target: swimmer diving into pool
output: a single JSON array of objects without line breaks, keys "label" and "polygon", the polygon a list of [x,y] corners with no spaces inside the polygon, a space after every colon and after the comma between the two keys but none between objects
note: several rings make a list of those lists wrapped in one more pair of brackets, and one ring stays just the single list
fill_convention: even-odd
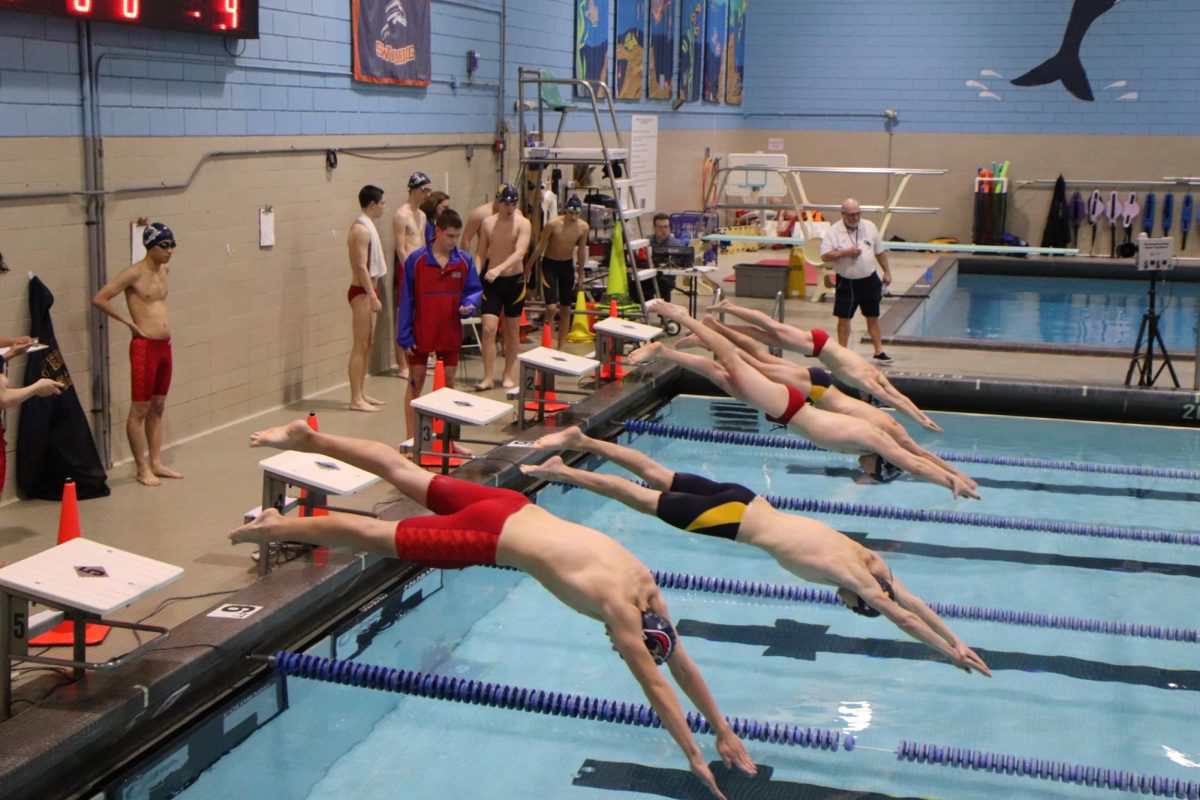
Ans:
[{"label": "swimmer diving into pool", "polygon": [[616,541],[594,530],[556,518],[518,492],[476,484],[424,471],[386,444],[312,431],[303,419],[251,435],[251,446],[316,452],[378,475],[435,514],[392,522],[357,515],[334,514],[324,517],[290,518],[268,508],[257,520],[230,533],[233,543],[293,541],[353,547],[442,569],[484,564],[511,566],[526,572],[571,609],[603,623],[614,647],[689,762],[690,768],[716,798],[725,798],[690,731],[675,691],[655,665],[665,661],[674,679],[715,730],[717,749],[725,764],[752,775],[757,772],[751,757],[718,708],[698,668],[676,636],[667,607],[648,569]]},{"label": "swimmer diving into pool", "polygon": [[948,488],[956,498],[962,496],[978,499],[979,495],[970,481],[932,461],[909,451],[875,425],[857,417],[825,411],[805,404],[807,399],[796,387],[776,382],[762,373],[745,357],[737,346],[715,329],[695,320],[683,308],[655,299],[646,304],[647,310],[684,326],[714,354],[716,362],[702,356],[670,349],[657,342],[652,342],[634,351],[629,358],[632,363],[644,363],[660,356],[708,378],[730,395],[763,411],[769,421],[782,425],[824,449],[861,456],[881,456],[889,463],[922,479]]},{"label": "swimmer diving into pool", "polygon": [[643,513],[650,514],[682,530],[723,538],[763,549],[785,569],[803,580],[836,586],[839,596],[852,611],[867,617],[885,616],[905,633],[948,657],[957,668],[991,677],[989,666],[929,607],[898,580],[881,557],[822,522],[802,516],[781,512],[743,485],[715,482],[700,476],[672,471],[637,450],[586,436],[577,426],[545,436],[534,444],[539,449],[577,450],[597,454],[638,475],[649,484],[649,488],[618,476],[581,470],[567,466],[557,454],[541,465],[522,465],[524,473],[581,486],[620,502]]}]

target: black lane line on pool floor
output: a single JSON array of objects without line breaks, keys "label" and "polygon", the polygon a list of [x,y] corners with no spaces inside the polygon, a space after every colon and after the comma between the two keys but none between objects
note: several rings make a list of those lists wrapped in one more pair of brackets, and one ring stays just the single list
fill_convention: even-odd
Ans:
[{"label": "black lane line on pool floor", "polygon": [[[652,767],[634,763],[586,759],[572,782],[573,786],[637,793],[680,800],[709,800],[712,796],[690,771],[676,769]],[[893,795],[813,784],[772,780],[773,767],[757,763],[758,775],[751,777],[733,768],[727,769],[720,760],[709,763],[721,791],[732,798],[752,797],[756,800],[922,800],[918,797]]]},{"label": "black lane line on pool floor", "polygon": [[[843,636],[828,633],[829,626],[798,622],[780,617],[773,626],[730,625],[687,619],[678,620],[676,627],[679,634],[714,641],[767,648],[761,654],[765,657],[783,657],[814,662],[820,653],[859,655],[870,657],[947,663],[946,658],[921,643]],[[975,652],[995,671],[1045,672],[1088,681],[1119,683],[1171,690],[1200,691],[1200,672],[1192,670],[1172,670],[1141,665],[1123,665],[1065,656],[1053,656],[975,648]]]},{"label": "black lane line on pool floor", "polygon": [[1033,565],[1059,566],[1083,569],[1128,573],[1149,573],[1200,578],[1200,565],[1195,565],[1114,558],[1076,556],[976,547],[962,547],[912,542],[874,537],[867,533],[858,531],[840,531],[845,535],[875,552],[900,554],[933,558],[1005,562]]}]

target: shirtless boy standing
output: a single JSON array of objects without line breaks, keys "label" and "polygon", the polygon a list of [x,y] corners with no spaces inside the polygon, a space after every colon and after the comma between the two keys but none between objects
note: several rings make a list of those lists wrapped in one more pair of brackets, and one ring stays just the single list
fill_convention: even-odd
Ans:
[{"label": "shirtless boy standing", "polygon": [[531,235],[531,223],[517,211],[518,193],[515,187],[505,183],[496,194],[500,210],[483,221],[480,228],[477,260],[481,265],[481,277],[483,284],[482,310],[483,336],[481,345],[484,377],[474,388],[478,391],[486,391],[494,386],[494,367],[496,355],[496,337],[501,311],[505,316],[503,330],[505,361],[502,386],[515,394],[517,388],[520,318],[524,305],[526,289],[523,265]]},{"label": "shirtless boy standing", "polygon": [[349,411],[378,412],[383,402],[365,394],[366,373],[378,315],[383,308],[376,283],[378,279],[387,275],[386,261],[375,222],[381,218],[386,208],[383,189],[367,184],[359,191],[360,214],[350,228],[348,235],[348,254],[352,275],[347,297],[352,314],[352,342],[348,365],[350,393]]},{"label": "shirtless boy standing", "polygon": [[[421,210],[421,205],[432,190],[431,180],[424,172],[416,171],[410,177],[407,184],[409,192],[408,199],[396,212],[393,218],[393,228],[395,247],[395,275],[393,299],[395,308],[399,308],[402,288],[404,284],[404,265],[411,254],[425,245],[426,214]],[[410,373],[406,354],[397,345],[395,352],[398,374],[401,379],[408,380]]]},{"label": "shirtless boy standing", "polygon": [[[142,260],[125,269],[98,291],[91,301],[93,306],[129,328],[133,335],[129,348],[131,367],[132,403],[127,421],[127,434],[135,463],[137,481],[148,486],[160,485],[160,478],[183,478],[182,474],[166,466],[162,461],[162,419],[172,374],[171,336],[166,304],[169,264],[176,246],[176,240],[171,230],[160,221],[148,224],[143,233],[143,243],[147,253]],[[124,292],[128,316],[111,304],[115,297]]]},{"label": "shirtless boy standing", "polygon": [[559,314],[557,347],[563,349],[571,326],[570,313],[565,310],[559,315],[561,305],[569,306],[577,286],[583,285],[588,246],[589,224],[581,219],[582,203],[578,196],[572,196],[566,202],[563,214],[552,219],[543,229],[536,247],[526,265],[525,273],[527,282],[533,268],[541,257],[543,295],[546,308],[545,324],[553,324],[556,314]]}]

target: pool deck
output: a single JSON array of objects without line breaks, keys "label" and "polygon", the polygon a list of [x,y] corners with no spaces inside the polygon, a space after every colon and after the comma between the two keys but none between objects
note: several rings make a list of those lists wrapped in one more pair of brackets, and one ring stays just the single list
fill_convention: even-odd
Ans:
[{"label": "pool deck", "polygon": [[[269,453],[247,448],[249,433],[317,411],[322,431],[399,442],[403,434],[403,384],[392,376],[370,377],[370,392],[388,402],[381,414],[346,411],[344,387],[290,404],[167,449],[167,462],[188,476],[153,489],[134,482],[128,462],[110,471],[110,497],[80,502],[80,518],[84,537],[185,568],[182,579],[115,615],[118,619],[146,621],[172,629],[172,637],[139,661],[108,674],[95,673],[68,688],[57,688],[62,679],[46,671],[23,673],[16,685],[15,719],[0,724],[0,796],[19,797],[32,788],[77,791],[95,781],[79,764],[130,753],[131,741],[108,745],[127,735],[124,720],[158,720],[141,728],[167,728],[175,698],[197,690],[197,675],[238,679],[252,671],[236,654],[245,651],[263,652],[262,643],[301,636],[307,624],[301,596],[329,608],[356,602],[356,578],[366,570],[375,582],[402,578],[403,565],[335,552],[323,566],[304,556],[276,570],[268,580],[259,581],[250,546],[231,546],[225,536],[261,498],[259,460]],[[1021,398],[1083,396],[1091,403],[1139,404],[1194,411],[1177,424],[1195,426],[1194,360],[1176,361],[1183,390],[1123,388],[1129,357],[972,350],[896,344],[885,345],[895,362],[884,369],[898,386],[928,408],[939,408],[938,397],[963,392],[985,398],[991,409],[1030,414]],[[674,373],[669,367],[635,371],[622,387],[606,387],[556,423],[583,422],[601,434],[663,392]],[[16,561],[54,545],[60,505],[44,501],[23,501],[5,505],[0,561]],[[382,482],[352,497],[344,505],[396,519],[417,511]],[[222,603],[234,601],[266,606],[278,616],[241,627],[215,623],[203,615]],[[830,303],[793,299],[786,302],[786,321],[799,326],[835,329]],[[934,253],[892,253],[894,287],[911,287],[938,258]],[[89,660],[103,660],[123,653],[133,642],[129,634],[115,630],[104,645],[89,650]],[[505,483],[516,479],[516,467],[493,461],[467,469],[476,477]],[[716,281],[732,274],[732,265],[781,256],[778,252],[723,254]],[[482,431],[480,438],[529,439],[539,431],[497,423]],[[517,461],[531,457],[530,451],[510,448],[496,456]],[[772,300],[750,298],[738,301],[770,312]],[[870,345],[853,340],[852,346],[869,358]],[[861,318],[855,319],[853,339],[865,332]],[[571,352],[586,354],[592,345],[572,345]],[[733,283],[720,283],[736,301]],[[492,390],[487,396],[503,401],[502,390]],[[887,298],[886,308],[907,301]],[[1071,416],[1071,405],[1063,405],[1062,416]],[[466,372],[478,375],[477,362]]]}]

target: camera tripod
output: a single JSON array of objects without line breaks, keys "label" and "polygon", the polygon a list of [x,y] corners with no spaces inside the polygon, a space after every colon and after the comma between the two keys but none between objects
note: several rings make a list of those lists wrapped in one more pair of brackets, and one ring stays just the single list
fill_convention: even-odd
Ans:
[{"label": "camera tripod", "polygon": [[[1156,308],[1156,286],[1158,278],[1158,270],[1150,271],[1149,303],[1147,311],[1143,315],[1137,339],[1125,380],[1125,385],[1131,385],[1135,370],[1138,374],[1137,386],[1153,386],[1164,369],[1168,370],[1176,388],[1181,386],[1158,327],[1159,315]],[[1154,363],[1156,347],[1161,357],[1161,362],[1156,371]]]}]

